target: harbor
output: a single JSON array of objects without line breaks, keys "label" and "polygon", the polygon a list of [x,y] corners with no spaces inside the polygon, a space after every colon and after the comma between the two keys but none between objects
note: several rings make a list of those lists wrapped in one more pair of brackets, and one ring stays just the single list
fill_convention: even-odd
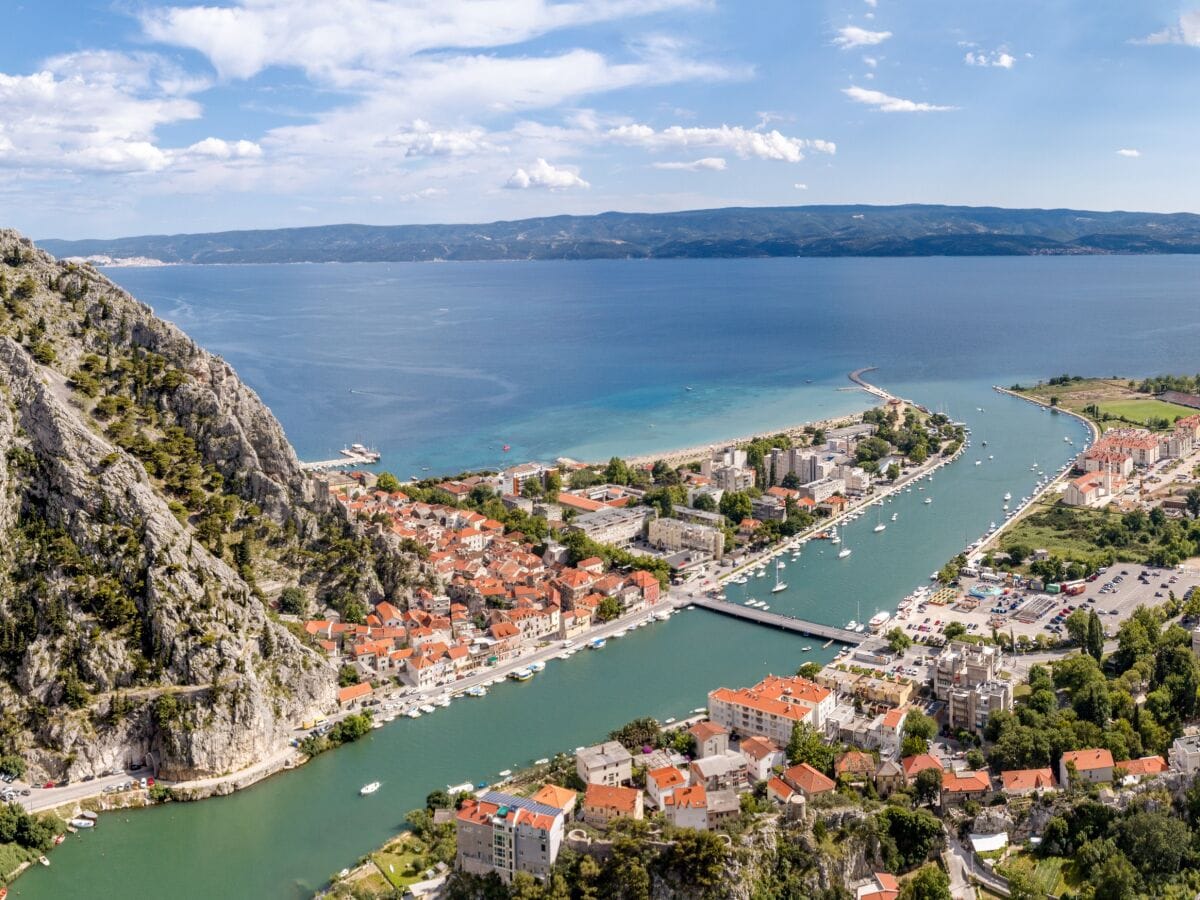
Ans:
[{"label": "harbor", "polygon": [[299,465],[302,470],[313,472],[334,470],[344,468],[375,465],[380,462],[382,454],[357,442],[342,449],[339,457],[306,462],[302,461]]}]

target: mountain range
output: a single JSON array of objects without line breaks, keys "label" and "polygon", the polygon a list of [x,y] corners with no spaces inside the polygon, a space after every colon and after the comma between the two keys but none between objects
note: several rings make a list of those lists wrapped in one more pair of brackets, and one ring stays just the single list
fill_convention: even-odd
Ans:
[{"label": "mountain range", "polygon": [[39,245],[59,257],[107,257],[113,260],[140,259],[197,264],[469,260],[894,256],[960,256],[1200,253],[1200,215],[1185,213],[1101,212],[1065,209],[1021,209],[928,205],[850,205],[714,209],[659,213],[610,212],[585,216],[558,216],[483,224],[373,226],[350,224],[278,229],[129,237],[106,240],[43,240]]}]

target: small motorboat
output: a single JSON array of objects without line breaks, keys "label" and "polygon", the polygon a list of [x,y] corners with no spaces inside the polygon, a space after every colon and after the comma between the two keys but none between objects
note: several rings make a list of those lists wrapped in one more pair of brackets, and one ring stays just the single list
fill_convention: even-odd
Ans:
[{"label": "small motorboat", "polygon": [[81,818],[74,818],[69,820],[68,819],[68,824],[79,829],[86,829],[95,827],[95,822],[89,819]]},{"label": "small motorboat", "polygon": [[838,552],[838,559],[844,559],[851,555],[851,548],[844,548]]},{"label": "small motorboat", "polygon": [[363,786],[360,790],[360,796],[368,796],[378,791],[381,786],[381,782],[375,781]]}]

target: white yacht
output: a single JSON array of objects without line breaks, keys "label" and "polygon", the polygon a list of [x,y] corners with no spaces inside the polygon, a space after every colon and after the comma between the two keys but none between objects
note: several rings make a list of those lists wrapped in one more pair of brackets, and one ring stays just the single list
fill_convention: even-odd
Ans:
[{"label": "white yacht", "polygon": [[788,585],[780,580],[779,569],[776,569],[776,582],[770,591],[773,593],[781,592],[787,589]]},{"label": "white yacht", "polygon": [[381,786],[381,782],[375,781],[363,786],[360,790],[360,796],[367,796],[376,792]]},{"label": "white yacht", "polygon": [[843,559],[851,555],[851,549],[847,547],[843,547],[838,554],[838,559]]},{"label": "white yacht", "polygon": [[932,502],[932,498],[930,497],[926,497],[923,502],[926,504],[931,504]]}]

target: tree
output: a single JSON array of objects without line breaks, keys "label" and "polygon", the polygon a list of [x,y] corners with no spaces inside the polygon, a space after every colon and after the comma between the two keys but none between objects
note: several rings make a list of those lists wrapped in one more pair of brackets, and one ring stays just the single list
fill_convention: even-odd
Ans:
[{"label": "tree", "polygon": [[886,471],[886,476],[889,481],[895,482],[900,477],[901,471],[900,466],[896,463],[890,463]]},{"label": "tree", "polygon": [[939,797],[942,785],[942,770],[929,768],[919,772],[914,782],[915,797],[918,804],[927,805],[931,803]]},{"label": "tree", "polygon": [[902,884],[898,900],[951,900],[950,884],[949,879],[945,872],[935,864],[931,864],[924,867]]},{"label": "tree", "polygon": [[1137,871],[1125,856],[1119,853],[1114,853],[1089,874],[1089,879],[1094,887],[1094,900],[1132,900],[1139,895],[1140,880]]},{"label": "tree", "polygon": [[710,493],[697,493],[694,497],[692,503],[693,508],[700,511],[713,512],[717,512],[717,505],[716,501]]},{"label": "tree", "polygon": [[279,609],[281,613],[301,616],[305,614],[308,603],[307,598],[303,590],[296,586],[289,586],[282,591],[279,598]]},{"label": "tree", "polygon": [[953,640],[963,636],[967,633],[966,627],[960,622],[955,621],[946,625],[943,630],[943,635],[947,641]]},{"label": "tree", "polygon": [[788,472],[781,480],[781,486],[785,488],[794,490],[799,488],[801,483],[797,474],[793,472]]},{"label": "tree", "polygon": [[975,748],[967,752],[966,759],[968,766],[973,770],[979,770],[983,769],[986,763],[983,753],[979,749]]},{"label": "tree", "polygon": [[832,771],[836,754],[834,748],[825,742],[821,733],[811,725],[805,722],[797,722],[793,728],[787,749],[788,760],[794,765],[805,763],[826,774]]},{"label": "tree", "polygon": [[720,512],[732,523],[736,525],[746,518],[750,517],[752,512],[751,498],[745,492],[725,492],[722,496],[719,506]]},{"label": "tree", "polygon": [[453,804],[453,800],[445,790],[437,789],[427,795],[425,804],[427,809],[432,810],[450,808]]},{"label": "tree", "polygon": [[916,709],[911,709],[905,718],[904,735],[920,737],[928,741],[933,739],[937,733],[937,724],[935,720]]},{"label": "tree", "polygon": [[376,489],[388,493],[393,493],[401,490],[401,484],[394,474],[390,472],[384,471],[377,476]]},{"label": "tree", "polygon": [[640,753],[642,747],[647,746],[655,747],[659,744],[662,734],[662,730],[655,719],[646,717],[633,720],[620,728],[610,732],[609,739],[618,742],[631,752]]},{"label": "tree", "polygon": [[630,471],[628,465],[620,458],[616,456],[611,458],[604,471],[604,478],[607,483],[623,485],[628,484],[630,480]]},{"label": "tree", "polygon": [[808,680],[812,680],[822,671],[822,666],[818,663],[809,661],[801,665],[797,671],[797,676]]},{"label": "tree", "polygon": [[605,598],[598,604],[596,614],[598,621],[605,622],[610,621],[620,615],[621,609],[619,601],[616,597],[610,596]]},{"label": "tree", "polygon": [[897,627],[890,630],[886,635],[888,645],[893,654],[900,654],[906,651],[913,644],[911,639],[901,628]]},{"label": "tree", "polygon": [[1103,628],[1096,612],[1093,610],[1089,612],[1086,642],[1087,652],[1098,662],[1102,660],[1104,639]]},{"label": "tree", "polygon": [[340,667],[338,671],[338,681],[339,687],[347,687],[360,683],[359,671],[355,665],[349,664],[345,664]]},{"label": "tree", "polygon": [[0,757],[0,774],[10,775],[16,778],[20,778],[25,774],[26,768],[26,764],[23,758],[17,755],[8,754]]},{"label": "tree", "polygon": [[924,862],[941,849],[943,841],[943,832],[940,820],[925,809],[907,809],[890,805],[878,814],[879,823],[895,847],[894,853],[889,853],[891,868],[908,870]]},{"label": "tree", "polygon": [[1063,623],[1071,640],[1082,647],[1086,645],[1089,625],[1087,612],[1080,608],[1070,613]]},{"label": "tree", "polygon": [[1008,882],[1010,900],[1044,900],[1045,893],[1038,888],[1037,884],[1029,873],[1024,870],[1011,869],[1007,871],[1005,876]]}]

